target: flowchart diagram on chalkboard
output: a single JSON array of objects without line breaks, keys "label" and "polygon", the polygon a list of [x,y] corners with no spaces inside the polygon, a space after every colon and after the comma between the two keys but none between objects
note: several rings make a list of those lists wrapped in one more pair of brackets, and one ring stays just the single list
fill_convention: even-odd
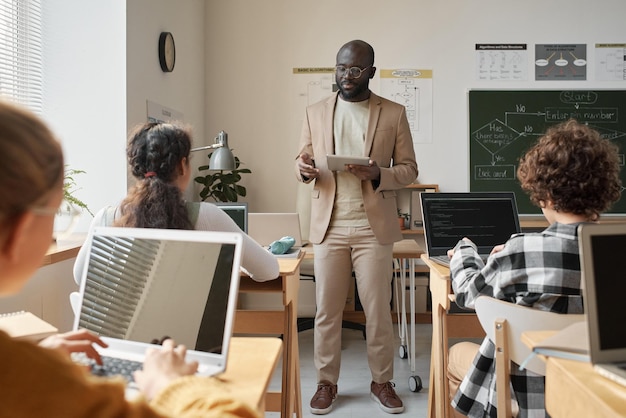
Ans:
[{"label": "flowchart diagram on chalkboard", "polygon": [[[573,118],[594,128],[604,137],[614,142],[619,147],[622,168],[621,175],[622,183],[626,186],[626,174],[623,169],[626,146],[626,90],[471,90],[469,94],[469,113],[470,191],[515,191],[520,214],[541,214],[540,210],[531,203],[525,192],[522,191],[516,178],[516,171],[519,158],[551,126]],[[618,203],[611,209],[611,213],[626,214],[626,198],[622,197]]]}]

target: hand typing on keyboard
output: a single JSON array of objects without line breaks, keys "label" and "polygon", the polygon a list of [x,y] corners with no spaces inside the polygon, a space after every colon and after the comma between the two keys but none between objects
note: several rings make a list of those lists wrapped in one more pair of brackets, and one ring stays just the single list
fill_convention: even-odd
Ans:
[{"label": "hand typing on keyboard", "polygon": [[107,344],[99,338],[99,336],[85,329],[52,335],[39,342],[40,346],[51,349],[59,350],[69,355],[73,353],[83,353],[98,364],[102,366],[102,360],[94,345],[95,344],[106,348]]},{"label": "hand typing on keyboard", "polygon": [[142,371],[141,369],[133,373],[135,382],[148,400],[154,397],[160,390],[166,386],[173,380],[179,377],[195,374],[198,368],[198,363],[194,361],[186,363],[185,359],[187,348],[183,345],[177,345],[172,338],[164,341],[160,349],[147,349]]}]

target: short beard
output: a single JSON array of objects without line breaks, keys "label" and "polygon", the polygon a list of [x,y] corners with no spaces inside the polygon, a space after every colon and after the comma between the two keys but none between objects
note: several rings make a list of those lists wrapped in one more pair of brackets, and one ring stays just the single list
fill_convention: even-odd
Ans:
[{"label": "short beard", "polygon": [[343,88],[339,82],[338,87],[341,97],[345,100],[349,100],[354,98],[358,96],[368,89],[367,85],[359,84],[355,86],[357,87],[350,92],[346,92]]}]

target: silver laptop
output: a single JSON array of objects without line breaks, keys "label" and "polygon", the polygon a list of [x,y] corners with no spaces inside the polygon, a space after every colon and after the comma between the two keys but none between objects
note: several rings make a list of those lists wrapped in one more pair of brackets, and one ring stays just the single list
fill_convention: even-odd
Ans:
[{"label": "silver laptop", "polygon": [[472,240],[478,247],[478,252],[482,259],[486,260],[495,245],[504,244],[513,234],[521,232],[514,192],[455,192],[453,193],[420,193],[425,242],[429,259],[443,265],[449,266],[447,251],[455,246],[460,239],[466,237]]},{"label": "silver laptop", "polygon": [[626,292],[626,258],[622,253],[626,246],[626,224],[584,224],[579,227],[579,237],[581,268],[583,276],[584,298],[584,307],[587,318],[589,337],[589,356],[595,370],[626,387],[626,311],[623,304],[623,296]]},{"label": "silver laptop", "polygon": [[295,240],[294,248],[299,248],[303,246],[301,235],[301,231],[299,217],[299,213],[248,213],[248,235],[260,244],[265,247],[269,246],[272,242],[286,236],[292,236]]},{"label": "silver laptop", "polygon": [[96,227],[90,231],[86,243],[88,255],[81,283],[79,303],[80,310],[75,320],[74,329],[84,328],[97,332],[109,345],[108,349],[97,349],[105,360],[104,368],[95,367],[91,370],[100,375],[123,374],[132,384],[132,372],[117,367],[140,367],[146,348],[157,346],[166,336],[188,347],[187,359],[199,361],[199,374],[212,375],[225,371],[229,345],[232,334],[239,281],[242,238],[240,233],[132,228]]}]

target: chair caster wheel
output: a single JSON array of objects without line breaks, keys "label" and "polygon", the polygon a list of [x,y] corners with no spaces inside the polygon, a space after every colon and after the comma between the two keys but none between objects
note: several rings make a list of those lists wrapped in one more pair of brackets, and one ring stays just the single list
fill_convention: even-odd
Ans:
[{"label": "chair caster wheel", "polygon": [[419,376],[410,376],[409,379],[409,387],[410,391],[415,392],[420,392],[423,387],[422,382]]},{"label": "chair caster wheel", "polygon": [[408,353],[407,346],[405,345],[400,345],[399,348],[399,356],[401,359],[405,359],[408,358]]}]

